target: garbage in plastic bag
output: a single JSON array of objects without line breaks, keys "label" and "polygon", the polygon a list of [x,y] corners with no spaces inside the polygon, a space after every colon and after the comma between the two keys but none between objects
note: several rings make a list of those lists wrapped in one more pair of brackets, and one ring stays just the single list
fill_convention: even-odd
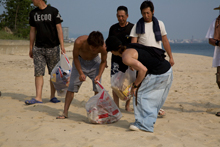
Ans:
[{"label": "garbage in plastic bag", "polygon": [[51,73],[51,80],[54,86],[57,91],[58,96],[65,96],[67,90],[69,85],[70,80],[71,70],[72,69],[68,58],[65,54],[61,54],[61,56],[60,60],[57,64],[53,69]]},{"label": "garbage in plastic bag", "polygon": [[122,116],[122,115],[119,109],[111,97],[101,84],[98,81],[97,85],[99,93],[89,99],[85,106],[87,112],[87,116],[90,123],[101,124],[106,124],[113,123],[119,120]]},{"label": "garbage in plastic bag", "polygon": [[135,81],[136,77],[136,71],[132,71],[129,67],[125,72],[126,73],[124,73],[120,71],[118,72],[113,75],[112,74],[111,81],[111,87],[116,94],[121,100],[125,101],[129,100],[132,96],[131,95],[131,91],[132,83]]}]

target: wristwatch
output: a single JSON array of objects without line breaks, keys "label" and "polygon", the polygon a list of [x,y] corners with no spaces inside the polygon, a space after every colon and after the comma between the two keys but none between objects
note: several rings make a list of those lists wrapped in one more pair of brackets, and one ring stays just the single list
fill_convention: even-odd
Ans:
[{"label": "wristwatch", "polygon": [[132,87],[134,88],[138,88],[139,87],[134,84],[136,83],[133,83]]},{"label": "wristwatch", "polygon": [[220,42],[219,40],[216,40],[215,43],[216,46],[219,46],[219,42]]}]

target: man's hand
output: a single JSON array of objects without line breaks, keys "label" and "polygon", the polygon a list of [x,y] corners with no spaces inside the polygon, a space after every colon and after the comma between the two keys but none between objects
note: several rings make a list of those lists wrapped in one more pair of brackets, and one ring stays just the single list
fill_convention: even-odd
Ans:
[{"label": "man's hand", "polygon": [[106,62],[105,68],[108,68],[107,61]]},{"label": "man's hand", "polygon": [[29,57],[32,58],[33,58],[33,53],[31,48],[29,52]]},{"label": "man's hand", "polygon": [[94,81],[96,85],[99,80],[100,82],[100,76],[96,76],[94,80]]},{"label": "man's hand", "polygon": [[131,91],[131,95],[137,97],[136,94],[136,92],[137,88],[134,88],[132,85]]},{"label": "man's hand", "polygon": [[86,80],[86,76],[83,74],[82,73],[79,77],[80,82],[81,81],[85,81]]},{"label": "man's hand", "polygon": [[173,58],[170,58],[169,61],[172,67],[174,64],[175,64]]},{"label": "man's hand", "polygon": [[134,71],[134,68],[133,68],[130,66],[129,65],[130,70]]},{"label": "man's hand", "polygon": [[66,52],[64,47],[61,47],[61,54],[66,54]]}]

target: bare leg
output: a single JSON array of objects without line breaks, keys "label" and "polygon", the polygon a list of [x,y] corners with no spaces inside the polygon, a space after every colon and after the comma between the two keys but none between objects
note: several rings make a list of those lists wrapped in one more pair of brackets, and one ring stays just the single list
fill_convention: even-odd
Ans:
[{"label": "bare leg", "polygon": [[69,108],[74,96],[74,92],[67,91],[65,99],[64,111],[63,112],[65,116],[68,116],[68,112]]},{"label": "bare leg", "polygon": [[220,90],[220,66],[217,66],[216,80],[216,82]]},{"label": "bare leg", "polygon": [[118,107],[119,109],[119,98],[116,93],[112,90],[113,98],[115,103]]},{"label": "bare leg", "polygon": [[131,112],[129,111],[133,111],[130,109],[130,103],[131,99],[130,99],[126,101],[125,110]]},{"label": "bare leg", "polygon": [[217,66],[217,73],[220,73],[220,66]]},{"label": "bare leg", "polygon": [[42,90],[44,81],[43,80],[43,76],[37,76],[39,77],[35,77],[35,82],[36,94],[36,98],[34,98],[38,101],[41,101],[42,103]]},{"label": "bare leg", "polygon": [[58,119],[64,119],[68,117],[68,111],[71,103],[74,97],[74,92],[67,91],[66,95],[65,100],[64,108],[63,115],[56,117]]},{"label": "bare leg", "polygon": [[54,98],[55,96],[56,89],[55,89],[53,84],[51,80],[50,79],[50,84],[51,94],[50,99]]}]

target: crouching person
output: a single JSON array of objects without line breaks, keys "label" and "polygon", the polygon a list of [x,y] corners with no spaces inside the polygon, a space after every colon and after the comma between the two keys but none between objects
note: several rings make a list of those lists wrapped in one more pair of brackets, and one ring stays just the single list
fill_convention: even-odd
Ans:
[{"label": "crouching person", "polygon": [[[93,91],[94,91],[96,95],[98,92],[95,85],[96,81],[100,81],[101,77],[106,65],[107,53],[105,45],[103,36],[100,32],[96,31],[94,31],[89,34],[89,36],[86,35],[78,37],[75,41],[74,46],[73,53],[72,74],[71,72],[70,82],[67,93],[66,94],[63,115],[57,117],[57,119],[64,119],[68,117],[68,112],[69,108],[74,96],[74,93],[77,93],[83,81],[85,81],[87,76],[92,80],[93,84]],[[101,58],[97,55],[101,52]]]},{"label": "crouching person", "polygon": [[170,88],[172,83],[173,77],[172,68],[170,64],[165,58],[164,51],[160,49],[153,47],[148,47],[140,44],[136,44],[132,43],[126,46],[123,46],[120,40],[113,36],[110,36],[106,41],[107,51],[111,51],[113,55],[121,56],[124,64],[133,68],[137,71],[137,77],[133,85],[131,90],[131,94],[134,95],[133,104],[134,108],[135,122],[131,125],[130,125],[129,129],[134,131],[141,130],[152,132],[154,131],[154,126],[160,109],[163,105],[167,97]]}]

